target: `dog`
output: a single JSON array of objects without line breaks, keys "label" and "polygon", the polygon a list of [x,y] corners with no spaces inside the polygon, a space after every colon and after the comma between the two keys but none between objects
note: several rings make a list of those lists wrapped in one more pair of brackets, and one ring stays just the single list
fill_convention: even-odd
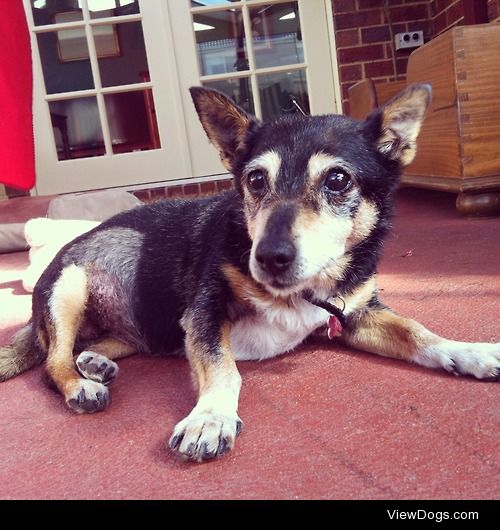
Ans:
[{"label": "dog", "polygon": [[161,201],[120,213],[63,247],[39,279],[33,292],[33,317],[0,352],[0,377],[3,381],[45,360],[47,375],[73,411],[86,414],[102,410],[110,403],[109,384],[117,375],[116,359],[138,352],[168,355],[184,347],[198,391],[198,401],[189,415],[175,426],[168,446],[186,459],[201,461],[213,459],[231,451],[243,424],[237,413],[241,380],[235,360],[264,359],[290,352],[319,329],[357,349],[485,380],[500,379],[500,344],[454,342],[435,335],[415,321],[397,315],[379,301],[376,281],[377,261],[391,221],[394,194],[402,168],[414,159],[418,134],[431,97],[430,85],[414,84],[360,122],[341,115],[310,116],[290,115],[262,124],[220,91],[199,87],[190,90],[201,123],[227,170],[234,175],[235,190],[195,200]]}]

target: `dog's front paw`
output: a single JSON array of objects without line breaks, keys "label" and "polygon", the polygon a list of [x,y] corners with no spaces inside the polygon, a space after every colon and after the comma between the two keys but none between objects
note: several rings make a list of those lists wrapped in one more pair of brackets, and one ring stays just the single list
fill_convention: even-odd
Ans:
[{"label": "dog's front paw", "polygon": [[183,420],[177,424],[169,441],[169,447],[185,458],[199,462],[216,458],[225,454],[233,448],[237,434],[240,432],[243,424],[237,415],[230,416],[208,412],[200,412],[202,413],[191,414]]},{"label": "dog's front paw", "polygon": [[433,352],[436,359],[439,359],[439,364],[448,371],[457,375],[471,375],[479,379],[486,381],[498,381],[500,378],[500,344],[476,343],[463,343],[450,341],[442,345],[433,348]]},{"label": "dog's front paw", "polygon": [[108,388],[101,383],[85,379],[79,379],[71,385],[71,388],[65,396],[67,405],[76,412],[80,414],[85,413],[92,413],[100,411],[106,408],[109,404],[111,400],[110,394]]},{"label": "dog's front paw", "polygon": [[116,377],[119,369],[117,364],[103,355],[90,351],[84,351],[76,358],[76,365],[80,373],[87,379],[101,383],[108,386]]}]

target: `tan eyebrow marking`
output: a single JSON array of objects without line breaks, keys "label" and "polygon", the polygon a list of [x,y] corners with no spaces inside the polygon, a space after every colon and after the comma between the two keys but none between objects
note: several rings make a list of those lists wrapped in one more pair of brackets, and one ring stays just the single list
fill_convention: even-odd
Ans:
[{"label": "tan eyebrow marking", "polygon": [[315,184],[329,168],[335,167],[339,167],[344,169],[350,173],[355,173],[349,163],[340,157],[336,157],[322,152],[317,152],[310,157],[308,164],[308,175],[310,184]]},{"label": "tan eyebrow marking", "polygon": [[279,154],[273,150],[269,150],[260,155],[252,161],[247,167],[245,171],[247,174],[256,169],[262,169],[266,170],[268,183],[271,188],[275,190],[275,185],[280,169],[282,160]]}]

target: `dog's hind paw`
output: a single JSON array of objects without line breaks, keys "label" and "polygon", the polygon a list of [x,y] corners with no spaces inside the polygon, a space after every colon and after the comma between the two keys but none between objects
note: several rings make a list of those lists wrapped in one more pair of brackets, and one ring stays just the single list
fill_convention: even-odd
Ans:
[{"label": "dog's hind paw", "polygon": [[237,416],[230,416],[205,412],[192,414],[177,424],[169,441],[169,447],[183,457],[187,459],[200,462],[206,460],[210,460],[222,456],[231,450],[234,446],[236,437],[242,429],[243,423]]},{"label": "dog's hind paw", "polygon": [[85,413],[92,413],[100,411],[106,408],[109,404],[111,400],[110,394],[108,388],[99,382],[83,379],[78,379],[72,386],[71,390],[65,395],[67,405],[76,412],[80,414]]},{"label": "dog's hind paw", "polygon": [[81,375],[87,379],[101,383],[108,386],[116,377],[118,373],[118,365],[113,361],[102,355],[92,351],[84,351],[76,358],[76,365]]}]

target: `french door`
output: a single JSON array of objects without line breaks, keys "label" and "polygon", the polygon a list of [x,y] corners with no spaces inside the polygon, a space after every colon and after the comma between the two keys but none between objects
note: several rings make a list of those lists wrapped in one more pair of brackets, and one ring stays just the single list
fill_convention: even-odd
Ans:
[{"label": "french door", "polygon": [[34,118],[38,194],[61,193],[121,186],[150,185],[170,180],[196,178],[225,172],[199,123],[188,93],[189,86],[202,85],[219,89],[231,96],[250,112],[265,120],[287,113],[297,112],[319,114],[338,111],[338,86],[331,24],[333,19],[329,0],[23,0],[32,36],[35,81]]}]

